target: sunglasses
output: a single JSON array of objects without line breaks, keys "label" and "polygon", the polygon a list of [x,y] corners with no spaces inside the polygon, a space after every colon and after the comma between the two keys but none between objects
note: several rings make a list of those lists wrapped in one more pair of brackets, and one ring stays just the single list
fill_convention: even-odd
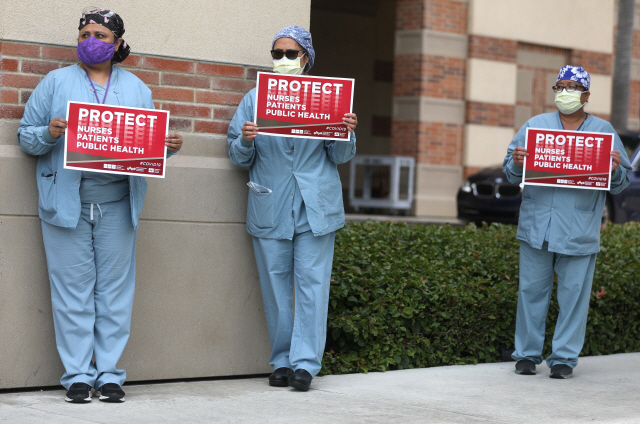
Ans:
[{"label": "sunglasses", "polygon": [[303,52],[306,54],[306,50],[297,50],[289,49],[285,51],[281,50],[277,49],[279,50],[271,50],[271,55],[274,60],[279,60],[283,58],[283,56],[285,56],[290,60],[294,60],[298,57],[298,53]]}]

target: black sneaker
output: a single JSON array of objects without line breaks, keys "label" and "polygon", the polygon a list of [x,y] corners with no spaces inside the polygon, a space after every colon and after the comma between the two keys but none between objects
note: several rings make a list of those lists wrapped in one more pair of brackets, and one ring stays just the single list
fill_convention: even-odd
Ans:
[{"label": "black sneaker", "polygon": [[520,360],[516,363],[515,368],[515,370],[516,374],[523,375],[536,375],[536,370],[535,372],[536,367],[534,362],[529,360]]},{"label": "black sneaker", "polygon": [[550,378],[563,379],[567,379],[572,378],[572,368],[569,366],[565,364],[559,364],[551,367],[551,369]]},{"label": "black sneaker", "polygon": [[99,395],[99,400],[105,402],[121,403],[125,401],[125,393],[119,385],[115,383],[106,383],[98,389]]},{"label": "black sneaker", "polygon": [[68,391],[67,390],[65,401],[72,403],[87,403],[91,402],[92,394],[91,386],[85,383],[77,382],[72,384]]}]

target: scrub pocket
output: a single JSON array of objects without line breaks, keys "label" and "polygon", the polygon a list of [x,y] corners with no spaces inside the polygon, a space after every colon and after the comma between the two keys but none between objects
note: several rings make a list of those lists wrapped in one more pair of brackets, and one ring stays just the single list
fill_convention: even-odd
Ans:
[{"label": "scrub pocket", "polygon": [[52,213],[56,211],[57,203],[57,193],[55,181],[57,176],[54,174],[49,174],[47,175],[41,175],[38,179],[39,203],[39,208],[44,211]]},{"label": "scrub pocket", "polygon": [[536,200],[529,198],[524,198],[523,196],[519,214],[519,219],[516,238],[529,240],[530,235],[534,224],[534,216],[536,209]]},{"label": "scrub pocket", "polygon": [[342,194],[342,186],[339,178],[333,178],[331,179],[324,179],[319,181],[319,187],[320,197],[325,217],[340,216],[344,213]]},{"label": "scrub pocket", "polygon": [[597,243],[599,242],[599,237],[601,217],[597,215],[595,211],[586,211],[574,208],[573,220],[570,232],[570,241],[576,243],[584,244]]},{"label": "scrub pocket", "polygon": [[270,228],[274,226],[274,195],[271,189],[250,181],[247,185],[250,187],[248,200],[247,217],[248,222],[259,228]]}]

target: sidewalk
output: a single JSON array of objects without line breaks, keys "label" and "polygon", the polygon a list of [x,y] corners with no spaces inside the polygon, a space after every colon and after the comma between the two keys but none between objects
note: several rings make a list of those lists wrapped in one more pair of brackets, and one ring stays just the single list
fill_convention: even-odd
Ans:
[{"label": "sidewalk", "polygon": [[441,367],[380,373],[328,376],[314,379],[311,390],[305,393],[286,388],[270,388],[265,378],[257,378],[125,386],[127,401],[123,404],[104,404],[95,399],[89,404],[65,404],[63,390],[0,394],[0,423],[179,423],[385,423],[636,423],[640,422],[640,353],[581,358],[572,380],[550,380],[546,365],[539,366],[537,376],[520,376],[513,373],[514,363],[505,363]]}]

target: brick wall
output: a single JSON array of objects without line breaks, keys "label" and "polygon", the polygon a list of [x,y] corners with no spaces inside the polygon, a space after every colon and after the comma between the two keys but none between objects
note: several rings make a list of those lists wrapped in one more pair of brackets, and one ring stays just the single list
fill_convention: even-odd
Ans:
[{"label": "brick wall", "polygon": [[417,159],[418,163],[426,163],[440,165],[459,165],[462,163],[463,139],[464,126],[460,125],[440,123],[421,123]]},{"label": "brick wall", "polygon": [[471,35],[469,38],[469,58],[479,58],[483,59],[515,63],[517,58],[518,43],[514,40],[503,39]]},{"label": "brick wall", "polygon": [[493,104],[489,103],[475,102],[468,101],[466,104],[466,122],[472,124],[486,125],[508,127],[514,127],[515,108],[513,105]]},{"label": "brick wall", "polygon": [[580,66],[586,69],[591,74],[598,74],[611,75],[613,67],[613,57],[611,54],[607,54],[582,50],[572,50],[571,53],[570,62],[572,66]]},{"label": "brick wall", "polygon": [[[224,64],[202,61],[194,61],[146,55],[131,54],[120,66],[136,75],[152,90],[156,108],[171,111],[170,130],[188,132],[226,134],[229,122],[245,93],[255,86],[256,73],[261,69],[248,66]],[[0,42],[0,118],[21,119],[24,110],[24,106],[33,90],[49,71],[77,63],[76,49],[72,47],[61,47],[39,44]]]},{"label": "brick wall", "polygon": [[467,2],[452,0],[426,0],[423,15],[424,28],[441,32],[461,34],[466,34],[467,30]]}]

